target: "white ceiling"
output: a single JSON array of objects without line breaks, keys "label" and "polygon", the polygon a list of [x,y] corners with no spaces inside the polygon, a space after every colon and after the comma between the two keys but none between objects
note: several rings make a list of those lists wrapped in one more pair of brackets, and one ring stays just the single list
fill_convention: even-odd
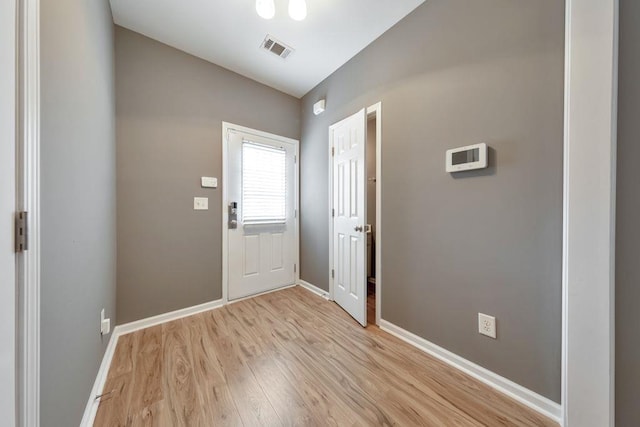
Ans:
[{"label": "white ceiling", "polygon": [[[297,97],[301,97],[423,2],[425,0],[307,0],[308,14],[306,20],[300,22],[290,19],[287,12],[288,0],[275,0],[276,16],[270,20],[261,19],[255,11],[255,0],[110,0],[115,23]],[[267,33],[294,48],[293,52],[286,60],[259,48]]]}]

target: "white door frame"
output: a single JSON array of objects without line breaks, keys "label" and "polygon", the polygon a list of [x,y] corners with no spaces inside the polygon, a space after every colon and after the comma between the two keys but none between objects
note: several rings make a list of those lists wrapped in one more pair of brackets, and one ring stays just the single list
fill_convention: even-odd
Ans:
[{"label": "white door frame", "polygon": [[616,165],[618,0],[566,0],[565,27],[565,95],[563,263],[563,287],[562,402],[565,427],[614,426],[615,296],[615,187]]},{"label": "white door frame", "polygon": [[[294,226],[294,255],[296,266],[294,276],[294,283],[298,283],[300,279],[300,267],[299,214],[299,169],[300,159],[299,152],[300,144],[298,140],[226,122],[222,122],[222,160],[223,166],[222,189],[222,288],[222,300],[223,304],[228,303],[229,270],[228,263],[229,256],[228,251],[228,178],[229,174],[228,155],[229,140],[228,139],[229,131],[233,130],[269,139],[294,145],[295,154],[294,171],[295,169],[294,186],[294,207],[295,211]],[[235,302],[245,298],[241,298],[231,302]],[[253,295],[247,298],[257,296]]]},{"label": "white door frame", "polygon": [[17,1],[7,1],[0,4],[0,81],[0,241],[2,241],[2,249],[0,253],[0,413],[4,415],[3,422],[10,426],[16,424],[16,386],[18,379],[16,375],[18,362],[16,355],[17,351],[17,333],[16,310],[17,306],[16,277],[16,258],[14,250],[14,227],[13,220],[16,208],[16,123],[17,109],[15,100],[16,96],[16,47]]},{"label": "white door frame", "polygon": [[[382,226],[382,196],[381,192],[382,174],[382,133],[381,128],[382,124],[382,103],[378,102],[366,108],[366,116],[367,120],[372,117],[376,117],[376,204],[375,208],[376,212],[376,223],[375,227],[376,233],[375,267],[376,271],[376,303],[375,324],[379,325],[381,317],[382,297],[381,299],[382,279],[382,252],[381,248]],[[334,268],[334,261],[333,232],[334,228],[332,211],[333,207],[333,160],[332,149],[334,146],[332,138],[331,130],[332,125],[329,129],[328,165],[329,189],[328,193],[329,201],[329,213],[328,211],[329,222],[329,299],[334,302],[334,277],[332,277],[331,272]],[[367,202],[367,192],[365,192],[365,206]]]},{"label": "white door frame", "polygon": [[18,60],[17,103],[18,119],[16,176],[17,186],[16,205],[17,211],[28,211],[28,250],[18,255],[16,265],[17,286],[19,296],[17,310],[19,322],[17,330],[18,338],[17,396],[18,404],[17,426],[40,426],[40,0],[23,0],[18,2]]}]

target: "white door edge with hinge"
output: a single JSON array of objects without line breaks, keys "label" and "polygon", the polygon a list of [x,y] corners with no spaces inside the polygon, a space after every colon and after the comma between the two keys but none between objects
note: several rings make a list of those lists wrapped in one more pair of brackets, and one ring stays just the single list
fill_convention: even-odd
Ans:
[{"label": "white door edge with hinge", "polygon": [[[233,255],[229,251],[230,243],[234,244],[228,233],[236,231],[229,228],[229,205],[232,201],[230,197],[234,190],[229,187],[231,175],[235,173],[230,163],[229,148],[234,144],[232,140],[235,134],[247,135],[247,140],[255,140],[258,144],[286,146],[287,150],[291,149],[293,154],[293,186],[292,207],[293,217],[290,223],[292,227],[293,240],[292,245],[292,264],[293,274],[291,279],[275,287],[286,287],[299,281],[299,194],[299,141],[294,139],[273,134],[230,123],[223,122],[222,131],[223,170],[222,183],[223,196],[222,205],[222,228],[223,232],[222,247],[222,299],[225,303],[233,299],[241,298],[249,295],[238,296],[229,287],[236,270],[231,271],[230,262],[234,261]],[[270,290],[265,288],[261,290],[254,290],[256,294]],[[243,228],[241,223],[238,228]],[[237,209],[240,214],[241,209]]]},{"label": "white door edge with hinge", "polygon": [[364,327],[367,323],[366,232],[366,125],[367,117],[366,110],[362,109],[357,113],[334,124],[329,127],[330,157],[330,237],[330,261],[331,265],[330,290],[332,299]]}]

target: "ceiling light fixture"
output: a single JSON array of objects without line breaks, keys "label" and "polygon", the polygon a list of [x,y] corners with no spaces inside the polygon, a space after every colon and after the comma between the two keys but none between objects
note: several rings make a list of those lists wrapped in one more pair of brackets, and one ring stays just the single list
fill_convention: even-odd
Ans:
[{"label": "ceiling light fixture", "polygon": [[268,19],[272,19],[275,15],[275,7],[274,0],[256,0],[256,11],[261,18]]},{"label": "ceiling light fixture", "polygon": [[[307,15],[307,8],[305,0],[289,0],[288,12],[291,18],[297,21],[301,21],[305,19]],[[275,5],[274,0],[256,0],[256,10],[259,16],[265,19],[272,19],[275,15]]]},{"label": "ceiling light fixture", "polygon": [[289,4],[288,11],[291,18],[297,21],[305,20],[307,13],[307,8],[305,0],[289,0]]}]

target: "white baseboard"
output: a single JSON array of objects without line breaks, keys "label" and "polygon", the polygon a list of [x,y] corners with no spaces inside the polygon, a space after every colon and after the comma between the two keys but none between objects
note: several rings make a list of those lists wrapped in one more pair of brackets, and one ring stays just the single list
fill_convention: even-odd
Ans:
[{"label": "white baseboard", "polygon": [[138,330],[157,325],[206,311],[221,307],[224,305],[222,300],[216,300],[210,302],[178,310],[116,326],[113,331],[106,349],[83,416],[80,427],[89,427],[93,425],[100,401],[95,397],[102,394],[116,346],[119,337]]},{"label": "white baseboard", "polygon": [[118,327],[115,327],[110,338],[106,349],[88,401],[79,427],[87,427],[92,426],[96,415],[100,400],[95,398],[102,393],[112,359],[116,348],[119,335],[118,331]]},{"label": "white baseboard", "polygon": [[124,335],[135,331],[185,317],[200,313],[206,311],[221,307],[224,305],[222,299],[217,300],[190,307],[185,308],[139,320],[116,326],[119,330],[120,335]]},{"label": "white baseboard", "polygon": [[328,300],[330,299],[329,294],[328,292],[310,283],[303,280],[298,280],[298,284],[303,287],[312,292]]},{"label": "white baseboard", "polygon": [[562,409],[561,405],[487,369],[480,366],[451,352],[388,321],[380,319],[380,328],[389,333],[465,373],[534,410],[552,419],[562,425]]}]

